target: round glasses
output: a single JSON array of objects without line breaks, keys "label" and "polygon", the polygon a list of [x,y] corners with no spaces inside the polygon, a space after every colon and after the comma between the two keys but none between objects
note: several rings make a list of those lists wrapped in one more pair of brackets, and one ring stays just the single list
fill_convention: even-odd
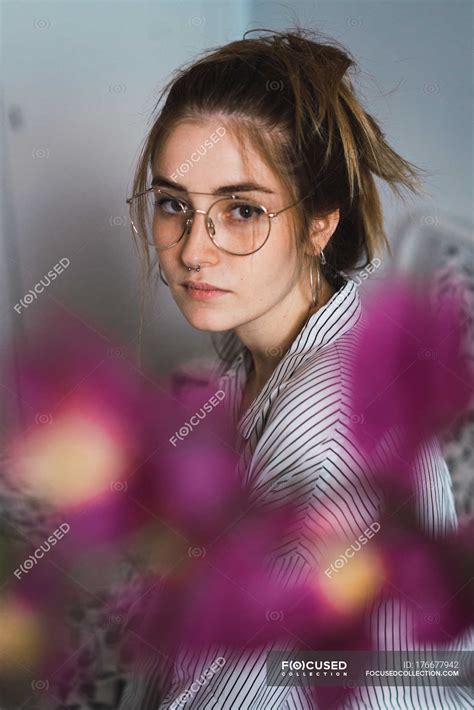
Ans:
[{"label": "round glasses", "polygon": [[[159,251],[169,249],[178,243],[186,233],[190,233],[196,212],[203,214],[208,235],[217,248],[234,255],[249,255],[261,249],[268,239],[273,219],[286,210],[298,204],[300,200],[276,212],[270,212],[262,205],[252,200],[232,194],[218,198],[210,205],[206,211],[192,208],[176,193],[153,186],[127,199],[132,227],[139,238]],[[212,194],[195,192],[190,194]]]}]

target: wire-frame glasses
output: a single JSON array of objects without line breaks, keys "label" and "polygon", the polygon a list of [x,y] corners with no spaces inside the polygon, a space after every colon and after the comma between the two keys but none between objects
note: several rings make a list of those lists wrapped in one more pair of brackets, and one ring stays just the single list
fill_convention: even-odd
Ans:
[{"label": "wire-frame glasses", "polygon": [[[277,216],[306,199],[308,195],[275,212],[268,211],[266,207],[255,201],[235,194],[219,197],[209,205],[207,210],[192,208],[174,190],[151,186],[145,191],[138,193],[127,199],[132,227],[139,238],[159,251],[168,249],[176,245],[186,233],[190,233],[196,212],[203,214],[208,235],[217,248],[234,255],[249,255],[261,249],[269,238],[272,222]],[[190,192],[189,194],[212,195],[204,192]]]}]

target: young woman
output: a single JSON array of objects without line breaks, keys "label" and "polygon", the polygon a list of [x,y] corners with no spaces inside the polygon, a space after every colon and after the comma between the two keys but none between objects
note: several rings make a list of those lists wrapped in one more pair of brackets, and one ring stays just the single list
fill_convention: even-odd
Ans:
[{"label": "young woman", "polygon": [[[357,285],[344,274],[366,264],[388,247],[375,175],[399,193],[399,189],[419,190],[419,170],[392,150],[376,122],[359,102],[348,73],[356,65],[346,49],[316,34],[300,30],[244,38],[212,51],[177,73],[162,92],[166,98],[142,150],[129,203],[133,227],[148,272],[157,255],[159,274],[191,327],[225,336],[221,346],[220,382],[236,425],[242,483],[272,506],[291,494],[308,511],[314,506],[327,511],[325,525],[336,532],[356,536],[376,519],[380,503],[366,476],[365,462],[350,443],[348,433],[348,363],[363,317]],[[215,650],[196,659],[185,649],[165,683],[162,679],[159,659],[130,682],[120,708],[182,708],[181,694],[198,680],[199,689],[184,706],[201,709],[302,710],[316,707],[305,687],[268,687],[265,682],[265,654],[220,652],[227,662],[211,680],[199,682],[202,672],[217,658]],[[456,524],[449,474],[436,443],[424,446],[417,464],[420,479],[418,507],[426,527],[436,534]],[[458,708],[472,706],[461,688],[361,688],[346,707],[369,708]],[[371,624],[382,649],[410,648],[408,622],[401,609],[387,605],[374,609]],[[283,540],[275,564],[275,573],[286,579],[301,579],[316,561],[304,539]]]}]

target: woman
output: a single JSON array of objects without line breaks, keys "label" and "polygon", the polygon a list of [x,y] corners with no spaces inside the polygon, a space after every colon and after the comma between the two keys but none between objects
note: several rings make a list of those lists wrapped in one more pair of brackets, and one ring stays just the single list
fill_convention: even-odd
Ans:
[{"label": "woman", "polygon": [[[243,39],[215,50],[181,70],[164,89],[167,97],[142,150],[129,203],[133,227],[146,270],[152,269],[151,254],[157,254],[160,275],[187,321],[199,330],[226,334],[221,346],[220,383],[236,425],[241,479],[255,496],[274,506],[291,495],[308,512],[314,503],[327,512],[326,525],[337,533],[355,535],[376,520],[380,505],[361,454],[348,442],[348,357],[356,344],[363,320],[357,285],[344,274],[368,263],[387,246],[375,174],[393,189],[419,190],[418,169],[398,155],[387,143],[377,123],[361,106],[347,72],[356,65],[345,48],[300,29],[290,32]],[[268,687],[265,682],[265,654],[213,651],[197,659],[184,649],[172,673],[162,680],[159,660],[130,682],[120,708],[196,708],[301,709],[316,707],[306,688]],[[448,470],[435,443],[425,446],[417,462],[420,481],[430,480],[431,486],[420,485],[418,506],[426,527],[436,534],[456,524]],[[361,688],[346,707],[454,708],[471,707],[461,688]],[[285,579],[300,580],[317,561],[302,538],[283,541],[275,558],[275,573]],[[387,649],[409,647],[407,620],[394,606],[373,609],[373,631]],[[226,664],[208,681],[198,683],[202,672],[221,654]],[[183,697],[196,680],[201,688]]]}]

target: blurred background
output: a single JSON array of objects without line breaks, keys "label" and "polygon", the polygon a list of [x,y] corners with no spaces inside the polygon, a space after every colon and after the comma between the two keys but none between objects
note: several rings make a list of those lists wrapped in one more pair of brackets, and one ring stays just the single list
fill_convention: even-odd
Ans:
[{"label": "blurred background", "polygon": [[[246,30],[257,28],[283,30],[296,24],[319,29],[343,43],[354,55],[361,70],[355,83],[368,111],[379,119],[392,146],[407,159],[430,172],[426,197],[399,202],[381,186],[387,232],[395,253],[392,261],[385,255],[381,265],[359,284],[363,294],[389,269],[436,272],[439,292],[465,283],[470,289],[465,318],[472,325],[474,298],[473,196],[472,3],[458,0],[421,2],[412,0],[353,2],[256,2],[249,0],[74,1],[1,2],[0,6],[2,75],[0,91],[2,118],[0,139],[1,221],[0,294],[1,345],[14,336],[25,339],[32,323],[38,324],[51,308],[80,317],[107,337],[115,337],[133,350],[138,346],[140,264],[132,244],[125,200],[131,193],[132,176],[140,148],[150,127],[159,89],[175,69],[203,51],[241,37]],[[177,364],[214,356],[209,335],[192,329],[179,312],[163,283],[148,291],[142,347],[144,364],[153,373],[164,374]],[[472,515],[473,484],[474,416],[472,412],[456,425],[444,448],[454,485],[459,514]],[[28,304],[25,294],[58,263],[60,272],[48,288]]]}]

